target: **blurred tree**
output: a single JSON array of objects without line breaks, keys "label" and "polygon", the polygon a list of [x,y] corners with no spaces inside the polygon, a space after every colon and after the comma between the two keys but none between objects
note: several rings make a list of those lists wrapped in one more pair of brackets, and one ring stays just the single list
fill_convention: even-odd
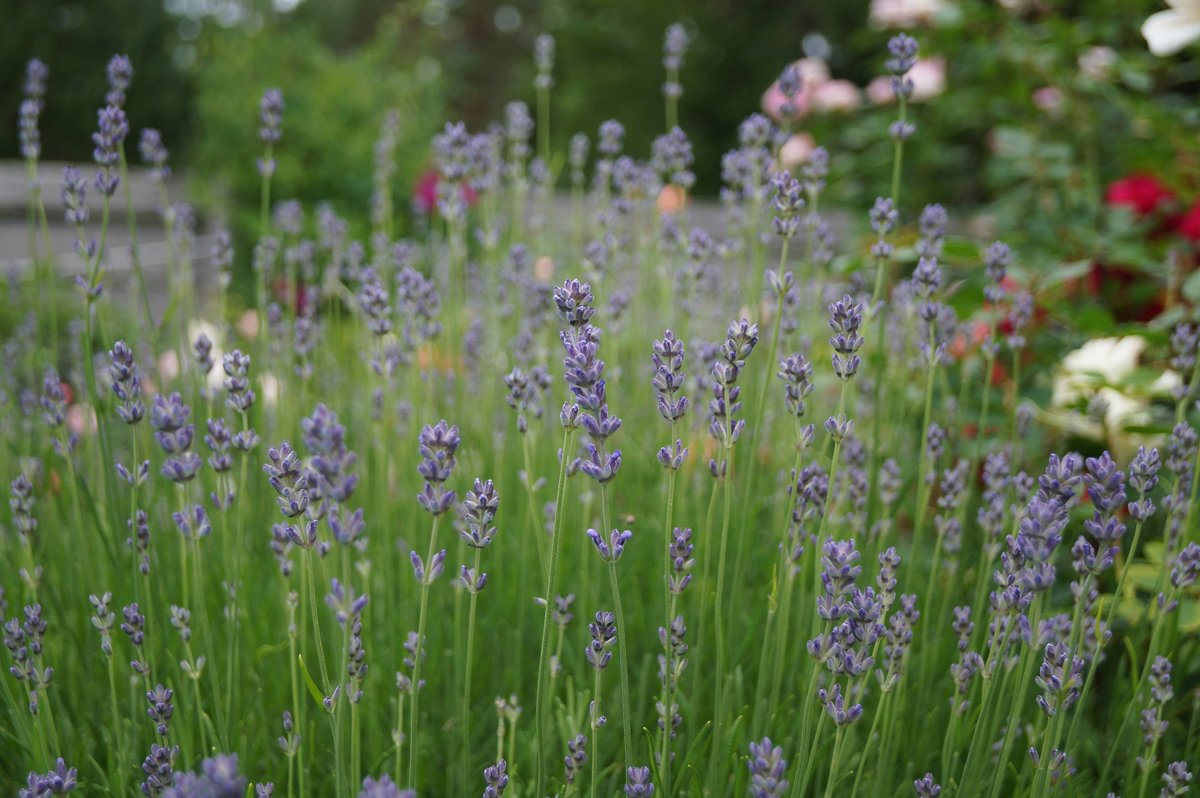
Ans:
[{"label": "blurred tree", "polygon": [[0,126],[0,157],[18,158],[16,118],[22,94],[25,65],[33,56],[42,59],[50,68],[46,106],[40,123],[43,158],[82,161],[91,160],[91,136],[96,124],[95,111],[103,105],[107,86],[105,67],[112,54],[122,53],[130,56],[135,72],[127,104],[134,140],[142,127],[158,127],[174,156],[186,149],[191,113],[192,81],[177,62],[180,20],[167,13],[161,0],[8,0],[4,5],[3,23],[0,27],[0,102],[6,122]]},{"label": "blurred tree", "polygon": [[267,19],[263,26],[213,29],[200,39],[196,75],[197,79],[193,194],[205,207],[219,207],[227,217],[245,254],[257,235],[260,180],[255,164],[264,147],[259,139],[259,100],[265,88],[278,87],[284,95],[283,137],[274,151],[278,166],[272,185],[272,200],[300,199],[312,223],[316,204],[329,201],[336,213],[350,220],[352,237],[366,236],[374,167],[374,147],[387,111],[395,107],[400,113],[395,176],[392,182],[394,206],[403,218],[416,176],[428,161],[428,143],[445,118],[440,79],[422,66],[431,48],[425,28],[401,5],[377,23],[370,39],[340,56],[323,43],[322,32],[311,19]]}]

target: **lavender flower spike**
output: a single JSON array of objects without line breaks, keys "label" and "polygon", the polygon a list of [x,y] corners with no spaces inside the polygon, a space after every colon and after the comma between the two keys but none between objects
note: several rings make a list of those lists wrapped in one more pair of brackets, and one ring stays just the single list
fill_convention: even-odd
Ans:
[{"label": "lavender flower spike", "polygon": [[53,769],[43,774],[35,772],[29,772],[25,788],[21,789],[18,794],[19,798],[44,798],[48,796],[66,794],[73,791],[77,785],[77,768],[68,768],[63,758],[59,757]]},{"label": "lavender flower spike", "polygon": [[402,790],[396,786],[388,774],[383,774],[378,780],[369,776],[362,781],[362,788],[357,798],[415,798],[415,792],[411,790]]},{"label": "lavender flower spike", "polygon": [[920,779],[918,779],[913,782],[914,789],[918,798],[938,798],[941,793],[941,788],[934,780],[932,773],[927,773]]},{"label": "lavender flower spike", "polygon": [[507,761],[502,758],[493,765],[486,767],[483,774],[486,785],[482,798],[501,798],[510,780],[507,774]]},{"label": "lavender flower spike", "polygon": [[596,529],[589,528],[586,533],[595,546],[600,556],[605,562],[614,563],[621,558],[626,544],[634,536],[630,530],[612,530],[607,541]]},{"label": "lavender flower spike", "polygon": [[460,440],[457,426],[451,426],[443,419],[433,426],[426,425],[419,434],[418,450],[422,458],[417,470],[425,480],[425,487],[418,496],[418,501],[425,510],[436,516],[447,512],[456,501],[456,492],[445,489],[444,484],[451,476],[457,463],[455,456]]},{"label": "lavender flower spike", "polygon": [[748,764],[751,776],[750,791],[751,798],[780,798],[787,793],[789,782],[784,778],[787,768],[787,763],[783,758],[783,747],[774,745],[769,737],[764,737],[760,743],[751,742],[749,747],[750,757]]},{"label": "lavender flower spike", "polygon": [[627,781],[624,792],[628,798],[649,798],[654,795],[655,789],[651,779],[651,772],[649,767],[643,767],[629,766],[626,771]]}]

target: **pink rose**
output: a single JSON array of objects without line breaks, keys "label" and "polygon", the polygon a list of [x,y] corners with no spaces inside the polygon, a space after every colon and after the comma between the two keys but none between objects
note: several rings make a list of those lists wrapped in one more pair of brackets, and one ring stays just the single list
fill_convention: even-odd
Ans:
[{"label": "pink rose", "polygon": [[801,131],[790,136],[780,149],[779,155],[780,165],[786,170],[791,170],[808,160],[811,156],[816,147],[816,142],[809,133]]},{"label": "pink rose", "polygon": [[861,104],[860,92],[857,86],[850,81],[842,80],[830,80],[815,87],[813,94],[813,106],[817,111],[835,112],[856,110]]},{"label": "pink rose", "polygon": [[1112,48],[1104,46],[1093,46],[1079,56],[1077,63],[1080,70],[1083,74],[1097,81],[1105,81],[1111,76],[1112,67],[1118,62],[1118,54]]},{"label": "pink rose", "polygon": [[[945,91],[946,79],[945,62],[943,58],[918,59],[908,74],[913,83],[913,93],[909,100],[911,102],[921,102],[937,96]],[[879,105],[896,102],[892,86],[892,79],[888,76],[879,76],[871,81],[866,88],[866,94],[872,103]]]},{"label": "pink rose", "polygon": [[1041,111],[1052,115],[1059,111],[1064,99],[1063,91],[1053,86],[1045,86],[1034,91],[1032,95],[1032,101],[1035,107]]},{"label": "pink rose", "polygon": [[828,67],[821,58],[806,58],[795,62],[802,79],[802,87],[799,93],[790,100],[793,110],[785,121],[783,110],[788,103],[788,99],[779,88],[778,80],[771,84],[762,97],[762,111],[777,122],[796,121],[805,117],[812,108],[814,96],[817,87],[829,81],[830,77]]},{"label": "pink rose", "polygon": [[918,59],[908,74],[914,85],[914,91],[910,101],[917,102],[925,101],[937,96],[944,92],[946,85],[946,67],[944,58],[937,58]]},{"label": "pink rose", "polygon": [[928,24],[949,7],[943,0],[871,0],[868,19],[873,26],[890,28],[904,28]]},{"label": "pink rose", "polygon": [[871,81],[867,86],[865,91],[869,100],[876,105],[880,105],[887,104],[895,100],[893,91],[891,78],[887,76],[878,76]]}]

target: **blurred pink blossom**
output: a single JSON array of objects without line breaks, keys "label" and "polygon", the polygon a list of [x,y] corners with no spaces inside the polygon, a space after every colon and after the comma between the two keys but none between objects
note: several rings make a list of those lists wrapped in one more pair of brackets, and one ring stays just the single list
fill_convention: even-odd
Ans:
[{"label": "blurred pink blossom", "polygon": [[68,407],[66,415],[67,428],[72,433],[80,437],[89,436],[95,433],[97,429],[97,421],[94,409],[90,405],[76,404]]},{"label": "blurred pink blossom", "polygon": [[817,85],[813,90],[812,105],[814,110],[828,112],[851,111],[856,110],[861,104],[861,96],[859,88],[852,82],[845,80],[831,80]]},{"label": "blurred pink blossom", "polygon": [[1032,94],[1032,101],[1035,107],[1044,112],[1049,114],[1053,114],[1059,110],[1064,100],[1064,94],[1059,88],[1052,86],[1045,86],[1035,90]]},{"label": "blurred pink blossom", "polygon": [[791,135],[780,149],[779,154],[780,165],[785,169],[790,171],[808,160],[816,147],[816,142],[809,133],[802,131]]},{"label": "blurred pink blossom", "polygon": [[1077,61],[1080,71],[1087,76],[1095,80],[1101,81],[1109,79],[1112,68],[1118,60],[1118,54],[1112,48],[1105,46],[1093,46],[1080,55]]},{"label": "blurred pink blossom", "polygon": [[[944,92],[946,85],[946,67],[944,58],[936,57],[918,60],[908,74],[914,85],[914,90],[909,102],[920,102],[931,99]],[[877,105],[895,102],[890,76],[879,76],[871,81],[866,88],[867,95],[871,102]]]},{"label": "blurred pink blossom", "polygon": [[903,28],[929,24],[939,15],[950,7],[944,0],[871,0],[869,12],[869,20],[872,25],[890,28]]},{"label": "blurred pink blossom", "polygon": [[777,122],[796,121],[805,117],[813,106],[814,93],[817,87],[829,81],[830,75],[827,64],[820,58],[806,58],[795,62],[800,72],[802,80],[802,88],[798,95],[792,98],[791,102],[795,109],[788,120],[784,119],[781,108],[787,104],[788,100],[779,88],[778,81],[773,82],[762,97],[762,111]]}]

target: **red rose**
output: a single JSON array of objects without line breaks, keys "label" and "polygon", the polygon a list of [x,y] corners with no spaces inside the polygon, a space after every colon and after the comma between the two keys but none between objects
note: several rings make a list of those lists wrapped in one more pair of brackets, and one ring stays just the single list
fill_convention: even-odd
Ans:
[{"label": "red rose", "polygon": [[1176,199],[1176,195],[1156,178],[1150,175],[1134,174],[1109,184],[1106,194],[1106,202],[1111,205],[1128,207],[1140,218],[1159,211]]},{"label": "red rose", "polygon": [[1178,222],[1177,229],[1179,234],[1193,243],[1200,243],[1200,199],[1197,199],[1192,205],[1180,218]]},{"label": "red rose", "polygon": [[[412,199],[416,210],[425,215],[431,215],[437,211],[438,188],[440,180],[440,176],[437,170],[431,168],[421,174],[414,185]],[[462,197],[469,206],[474,206],[478,198],[477,194],[470,186],[462,185]]]}]

